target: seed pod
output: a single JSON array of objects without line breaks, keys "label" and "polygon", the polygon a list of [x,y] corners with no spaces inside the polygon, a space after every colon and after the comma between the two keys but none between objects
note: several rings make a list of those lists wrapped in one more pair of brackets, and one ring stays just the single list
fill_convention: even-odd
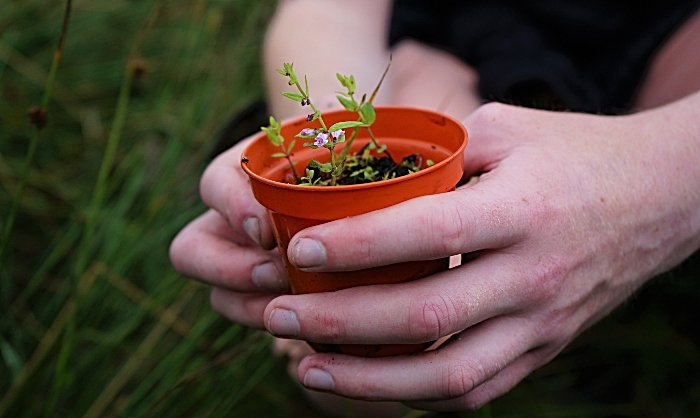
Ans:
[{"label": "seed pod", "polygon": [[47,123],[47,112],[46,108],[38,106],[34,106],[29,109],[28,114],[29,122],[33,125],[39,130],[43,129]]}]

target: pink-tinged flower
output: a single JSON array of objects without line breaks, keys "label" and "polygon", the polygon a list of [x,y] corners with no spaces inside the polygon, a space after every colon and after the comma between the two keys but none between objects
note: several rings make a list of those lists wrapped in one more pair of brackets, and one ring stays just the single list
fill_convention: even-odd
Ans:
[{"label": "pink-tinged flower", "polygon": [[309,128],[305,128],[300,131],[300,135],[305,136],[312,136],[316,134],[316,130],[314,129]]},{"label": "pink-tinged flower", "polygon": [[331,133],[332,137],[336,140],[342,136],[343,134],[344,136],[344,131],[341,129],[339,129]]},{"label": "pink-tinged flower", "polygon": [[328,143],[328,134],[322,132],[317,135],[315,139],[314,145],[318,146],[316,147],[321,147]]}]

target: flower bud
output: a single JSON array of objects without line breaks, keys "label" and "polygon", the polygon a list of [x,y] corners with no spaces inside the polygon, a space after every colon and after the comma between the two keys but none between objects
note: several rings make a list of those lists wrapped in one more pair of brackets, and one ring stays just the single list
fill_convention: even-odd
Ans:
[{"label": "flower bud", "polygon": [[47,123],[47,112],[46,108],[38,106],[34,106],[29,109],[28,114],[29,122],[33,125],[39,130],[43,129]]}]

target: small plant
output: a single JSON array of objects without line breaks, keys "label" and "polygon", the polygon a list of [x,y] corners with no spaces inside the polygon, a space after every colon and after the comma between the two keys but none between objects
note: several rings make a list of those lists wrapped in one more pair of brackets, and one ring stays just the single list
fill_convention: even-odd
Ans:
[{"label": "small plant", "polygon": [[[305,106],[309,106],[312,112],[307,115],[307,122],[319,121],[320,127],[302,129],[295,137],[305,140],[312,140],[302,145],[315,149],[323,147],[329,150],[330,156],[329,161],[324,163],[314,160],[310,161],[304,171],[305,176],[299,176],[292,158],[292,152],[296,139],[285,145],[285,140],[281,133],[282,126],[281,121],[271,117],[269,126],[261,128],[267,135],[272,144],[280,148],[281,152],[273,153],[272,157],[288,159],[291,174],[285,181],[300,185],[312,186],[316,185],[329,186],[367,183],[395,178],[418,171],[422,168],[423,160],[420,154],[413,154],[396,163],[385,146],[379,144],[371,129],[371,125],[376,121],[376,111],[372,103],[388,71],[389,65],[368,100],[365,93],[358,102],[356,98],[356,84],[354,76],[337,75],[340,84],[345,88],[345,92],[338,92],[337,98],[344,108],[357,114],[357,119],[339,122],[329,126],[325,122],[321,111],[316,108],[310,99],[308,81],[305,76],[303,88],[290,63],[284,63],[283,68],[276,71],[289,78],[288,85],[296,87],[298,92],[282,92],[282,95]],[[361,129],[366,129],[371,140],[356,153],[348,155],[351,146]],[[344,142],[344,147],[338,152],[335,147]],[[352,129],[350,135],[346,135],[346,129]],[[425,165],[429,166],[433,163],[428,160]]]}]

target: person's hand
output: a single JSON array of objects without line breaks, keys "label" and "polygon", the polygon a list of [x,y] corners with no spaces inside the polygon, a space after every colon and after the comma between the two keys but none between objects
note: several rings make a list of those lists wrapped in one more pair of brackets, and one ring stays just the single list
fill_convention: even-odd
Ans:
[{"label": "person's hand", "polygon": [[392,52],[393,57],[387,82],[391,90],[389,99],[391,104],[414,107],[425,108],[447,114],[461,121],[481,105],[482,100],[478,92],[478,72],[451,54],[414,40],[407,39],[400,42],[393,47]]},{"label": "person's hand", "polygon": [[[584,329],[611,311],[648,279],[680,262],[699,246],[700,168],[698,132],[688,135],[689,105],[622,117],[545,112],[491,103],[479,109],[465,121],[471,138],[465,155],[467,175],[483,173],[477,184],[446,194],[415,199],[386,209],[309,228],[295,235],[288,250],[289,259],[301,269],[329,271],[352,270],[407,261],[466,254],[462,266],[406,284],[359,287],[330,293],[260,298],[254,311],[271,299],[264,312],[264,324],[273,335],[322,343],[369,344],[426,342],[456,333],[447,343],[433,351],[408,356],[374,359],[316,353],[301,361],[297,376],[306,387],[361,399],[402,401],[413,407],[435,410],[474,409],[509,390],[532,371],[550,360]],[[229,218],[232,225],[239,225],[244,216],[239,208]]]},{"label": "person's hand", "polygon": [[262,329],[263,310],[270,300],[288,291],[288,283],[280,255],[276,248],[267,212],[253,197],[247,176],[240,166],[241,152],[250,140],[245,140],[219,156],[210,164],[201,179],[200,192],[203,200],[211,209],[193,221],[180,232],[171,245],[170,252],[171,262],[180,273],[200,280],[212,286],[211,297],[212,307],[223,316],[247,326]]}]

